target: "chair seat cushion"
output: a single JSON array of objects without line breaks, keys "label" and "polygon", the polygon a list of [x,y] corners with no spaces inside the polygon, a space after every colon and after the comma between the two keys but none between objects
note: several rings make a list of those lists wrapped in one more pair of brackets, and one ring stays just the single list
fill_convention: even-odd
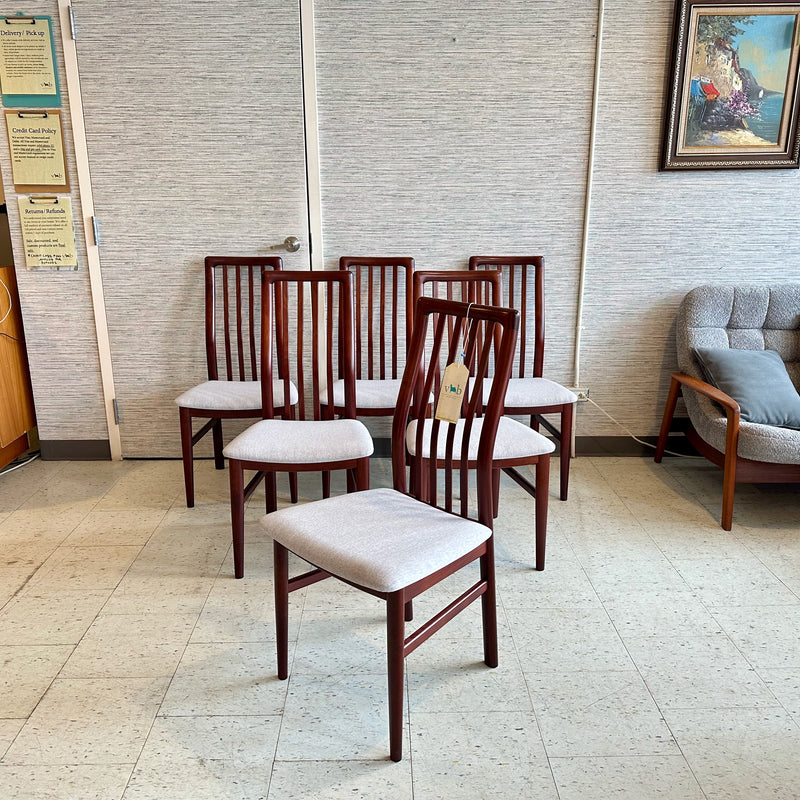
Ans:
[{"label": "chair seat cushion", "polygon": [[[508,417],[500,417],[493,456],[494,460],[515,459],[537,456],[552,452],[555,448],[554,443],[544,436],[521,423]],[[483,418],[475,418],[470,435],[468,455],[469,460],[476,460],[482,428]],[[446,452],[446,446],[450,423],[441,422],[438,434],[437,451],[437,458],[444,459]],[[406,435],[406,445],[410,455],[416,455],[416,436],[418,421],[413,419],[407,428]],[[463,419],[456,424],[453,452],[455,460],[460,457],[464,426]],[[426,418],[423,439],[423,458],[430,458],[430,429],[433,421]]]},{"label": "chair seat cushion", "polygon": [[[505,401],[505,408],[509,409],[542,407],[575,403],[578,399],[576,394],[556,382],[542,378],[510,378],[508,385]],[[484,404],[488,401],[489,389],[484,381]]]},{"label": "chair seat cushion", "polygon": [[[397,403],[401,383],[401,379],[388,379],[384,380],[355,380],[355,391],[356,407],[364,409],[394,409]],[[333,383],[333,398],[335,407],[343,407],[345,403],[344,386],[344,380],[339,380]],[[320,401],[327,405],[327,395]]]},{"label": "chair seat cushion", "polygon": [[259,421],[233,439],[222,451],[225,457],[239,460],[282,464],[309,464],[349,460],[368,457],[373,453],[373,441],[366,427],[358,420],[344,419],[315,421],[279,420]]},{"label": "chair seat cushion", "polygon": [[697,347],[695,352],[708,381],[738,402],[742,419],[759,424],[790,428],[800,428],[800,396],[792,383],[783,361],[777,352],[770,350],[744,350],[728,348],[715,348]]},{"label": "chair seat cushion", "polygon": [[492,535],[489,528],[476,522],[445,512],[393,489],[381,488],[353,493],[282,509],[264,516],[261,523],[268,535],[310,563],[343,579],[379,592],[391,592],[406,587],[446,566],[477,547]]},{"label": "chair seat cushion", "polygon": [[[211,411],[243,411],[247,410],[260,411],[262,404],[260,381],[227,381],[213,380],[198,385],[181,394],[175,401],[178,406],[186,408],[205,409]],[[276,406],[283,406],[283,381],[274,380],[273,385],[273,401]],[[296,387],[290,382],[290,404],[295,405],[299,399]]]}]

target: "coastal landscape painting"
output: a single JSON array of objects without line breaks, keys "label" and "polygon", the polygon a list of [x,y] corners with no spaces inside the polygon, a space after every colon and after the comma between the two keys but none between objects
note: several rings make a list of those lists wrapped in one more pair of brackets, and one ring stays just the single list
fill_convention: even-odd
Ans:
[{"label": "coastal landscape painting", "polygon": [[800,167],[800,130],[798,126],[798,85],[800,54],[800,4],[707,2],[701,3],[677,0],[672,70],[666,113],[662,169]]}]

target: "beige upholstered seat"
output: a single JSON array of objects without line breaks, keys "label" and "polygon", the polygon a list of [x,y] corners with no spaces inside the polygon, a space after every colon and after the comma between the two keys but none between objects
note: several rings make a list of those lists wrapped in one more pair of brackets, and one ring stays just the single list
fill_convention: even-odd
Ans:
[{"label": "beige upholstered seat", "polygon": [[262,524],[273,539],[322,569],[361,586],[381,592],[392,592],[414,583],[448,565],[471,551],[491,536],[491,529],[479,523],[425,504],[395,489],[383,488],[358,492],[304,505],[287,507],[262,518]]},{"label": "beige upholstered seat", "polygon": [[[260,413],[262,401],[260,381],[225,381],[215,380],[203,383],[188,390],[176,398],[175,402],[179,407],[200,408],[217,411],[228,410],[250,410]],[[284,405],[283,390],[283,382],[275,380],[273,384],[273,397],[275,405]],[[298,398],[297,388],[292,384],[290,388],[290,405],[296,405]]]}]

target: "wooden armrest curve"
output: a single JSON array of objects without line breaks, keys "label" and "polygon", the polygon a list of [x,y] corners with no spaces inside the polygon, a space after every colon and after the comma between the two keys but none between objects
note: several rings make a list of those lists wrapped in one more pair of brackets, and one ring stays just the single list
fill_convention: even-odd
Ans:
[{"label": "wooden armrest curve", "polygon": [[698,392],[723,406],[730,417],[732,413],[738,417],[740,413],[740,407],[737,401],[719,389],[708,383],[685,373],[671,373],[672,379],[684,386]]}]

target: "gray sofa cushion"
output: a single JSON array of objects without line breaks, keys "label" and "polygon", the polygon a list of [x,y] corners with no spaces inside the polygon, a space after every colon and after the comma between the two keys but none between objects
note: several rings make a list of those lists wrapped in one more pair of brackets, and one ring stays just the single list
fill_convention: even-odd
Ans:
[{"label": "gray sofa cushion", "polygon": [[[676,325],[676,339],[679,370],[702,380],[706,380],[694,352],[697,347],[722,347],[756,350],[772,349],[779,353],[795,388],[800,387],[800,284],[786,284],[778,286],[701,286],[689,292],[681,302]],[[800,464],[800,431],[741,420],[738,453],[743,458],[776,463]],[[725,452],[726,419],[716,404],[693,391],[685,391],[684,398],[687,412],[698,435],[716,449]]]},{"label": "gray sofa cushion", "polygon": [[694,349],[708,382],[723,391],[739,403],[742,420],[788,428],[800,428],[800,395],[792,384],[783,362],[777,352],[770,350],[742,350],[727,348],[699,348]]}]

